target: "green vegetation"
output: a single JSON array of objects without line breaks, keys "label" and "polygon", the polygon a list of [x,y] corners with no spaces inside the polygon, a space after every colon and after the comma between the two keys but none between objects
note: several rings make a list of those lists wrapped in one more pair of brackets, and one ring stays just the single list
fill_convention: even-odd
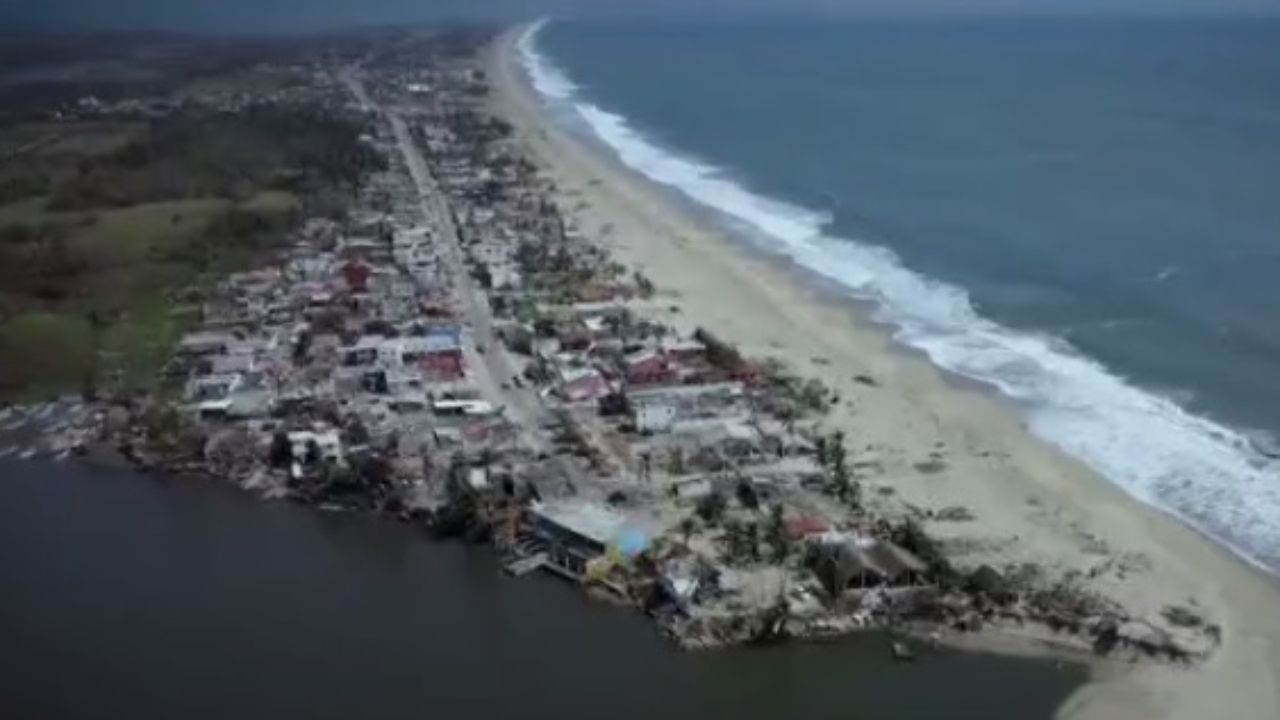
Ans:
[{"label": "green vegetation", "polygon": [[60,313],[32,312],[14,316],[0,323],[0,366],[5,386],[1,388],[24,397],[34,397],[82,386],[90,374],[92,367],[93,332],[89,322],[83,318]]},{"label": "green vegetation", "polygon": [[849,464],[844,432],[836,431],[830,436],[820,436],[815,440],[816,458],[827,479],[827,491],[854,509],[861,509],[863,500],[861,483],[854,479]]},{"label": "green vegetation", "polygon": [[[182,327],[174,315],[175,293],[248,263],[256,252],[269,248],[295,217],[296,200],[290,195],[273,191],[240,203],[211,198],[151,203],[91,213],[42,212],[43,201],[29,201],[0,208],[0,317],[18,323],[15,332],[6,332],[0,347],[0,396],[44,395],[53,390],[78,390],[111,378],[127,389],[145,386],[163,364]],[[54,347],[73,358],[60,365],[26,367],[27,353]],[[30,326],[32,317],[40,319],[34,332]]]},{"label": "green vegetation", "polygon": [[159,294],[139,297],[104,330],[98,339],[101,366],[109,374],[117,374],[120,386],[126,389],[145,387],[153,381],[156,369],[162,367],[168,358],[170,350],[180,337],[181,325],[169,302]]},{"label": "green vegetation", "polygon": [[74,177],[82,161],[118,151],[145,131],[145,126],[137,121],[115,121],[86,120],[73,122],[23,122],[4,127],[0,137],[0,206],[23,199],[48,195],[56,187]]},{"label": "green vegetation", "polygon": [[[202,289],[229,273],[249,267],[280,249],[304,216],[342,216],[365,174],[383,166],[384,160],[360,140],[364,121],[313,99],[261,101],[226,109],[193,101],[147,120],[129,115],[0,123],[0,298],[0,399],[29,399],[67,391],[129,391],[154,384],[175,340],[183,330],[183,314],[199,301]],[[273,92],[289,84],[275,77],[267,86]],[[227,82],[232,88],[251,74]],[[189,95],[199,97],[203,91],[197,86]]]},{"label": "green vegetation", "polygon": [[216,197],[243,201],[266,189],[284,190],[307,196],[331,190],[351,191],[363,172],[382,163],[374,151],[356,140],[364,128],[359,122],[318,106],[298,106],[262,103],[232,112],[200,110],[181,110],[151,122],[142,136],[111,153],[89,157],[80,163],[77,174],[54,189],[49,206],[56,210],[79,210],[185,198]]}]

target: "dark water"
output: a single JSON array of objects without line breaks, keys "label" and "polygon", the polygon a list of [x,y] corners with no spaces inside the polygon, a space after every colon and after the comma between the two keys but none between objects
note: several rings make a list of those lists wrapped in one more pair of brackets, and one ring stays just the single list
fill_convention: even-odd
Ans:
[{"label": "dark water", "polygon": [[1041,662],[945,653],[908,666],[889,662],[883,640],[697,655],[678,653],[657,637],[645,619],[590,602],[564,584],[543,578],[507,579],[484,552],[430,542],[408,527],[263,503],[223,487],[151,480],[128,473],[0,462],[0,718],[385,718],[434,717],[523,718],[557,717],[678,718],[1047,718],[1082,676]]},{"label": "dark water", "polygon": [[1026,408],[1033,427],[1137,496],[1181,516],[1260,564],[1280,570],[1280,469],[1254,450],[1255,434],[1280,429],[1280,20],[1134,20],[1077,18],[650,24],[551,23],[532,43],[544,66],[540,86],[633,168],[712,209],[766,244],[881,306],[880,318],[899,327],[899,337],[949,370],[992,384]]}]

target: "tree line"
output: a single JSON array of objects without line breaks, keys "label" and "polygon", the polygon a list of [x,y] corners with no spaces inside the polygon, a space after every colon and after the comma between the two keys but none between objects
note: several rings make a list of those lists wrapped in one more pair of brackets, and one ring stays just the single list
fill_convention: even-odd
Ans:
[{"label": "tree line", "polygon": [[73,211],[197,197],[213,197],[244,200],[264,189],[281,189],[304,195],[329,189],[354,187],[367,172],[385,167],[385,158],[359,139],[364,130],[363,122],[321,106],[263,103],[233,112],[185,110],[152,121],[142,137],[105,156],[82,160],[75,174],[54,190],[49,205],[50,210]]}]

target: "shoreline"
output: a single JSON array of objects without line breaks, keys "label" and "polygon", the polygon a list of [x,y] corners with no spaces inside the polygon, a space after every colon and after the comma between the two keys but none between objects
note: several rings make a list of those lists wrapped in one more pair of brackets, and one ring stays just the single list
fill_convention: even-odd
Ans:
[{"label": "shoreline", "polygon": [[[547,578],[512,580],[495,573],[487,550],[425,539],[418,528],[356,513],[329,514],[291,503],[265,503],[227,483],[176,481],[165,486],[149,478],[99,473],[79,466],[3,463],[10,537],[34,536],[68,562],[52,565],[36,556],[9,568],[13,577],[30,577],[13,616],[36,624],[37,632],[20,633],[8,647],[15,660],[29,653],[39,661],[16,663],[12,682],[40,689],[39,679],[65,667],[57,660],[70,654],[109,661],[116,646],[96,635],[62,633],[65,608],[82,606],[82,596],[139,608],[100,630],[136,644],[114,667],[117,675],[170,684],[191,676],[188,665],[250,669],[256,676],[277,678],[254,694],[227,690],[210,718],[232,706],[240,717],[259,717],[268,705],[283,717],[314,716],[317,694],[349,715],[405,717],[448,705],[485,718],[576,717],[591,713],[573,690],[577,679],[600,674],[591,685],[631,710],[625,717],[645,717],[662,711],[679,718],[705,716],[708,707],[744,719],[790,717],[839,718],[839,708],[857,704],[868,714],[925,720],[928,711],[903,712],[898,695],[926,685],[967,717],[979,717],[993,692],[1015,688],[991,716],[1006,719],[1043,717],[1083,679],[1081,671],[967,653],[921,651],[914,666],[894,662],[880,637],[700,654],[685,653],[656,634],[646,617],[589,602],[576,587]],[[77,695],[75,716],[97,716],[105,701],[144,717],[203,717],[179,693],[137,695],[117,683],[90,684],[89,692]],[[142,572],[173,562],[180,574],[154,592],[140,592],[111,572],[77,572],[71,557],[95,567],[112,554],[137,559]],[[144,630],[155,623],[148,611],[164,612],[182,606],[188,663],[174,667],[171,641]],[[10,717],[50,717],[71,705],[36,691],[0,698]],[[228,626],[277,639],[270,654],[251,643],[235,643],[213,663],[199,649],[224,642]],[[246,597],[291,597],[299,595],[298,607],[268,604],[268,612],[239,619]],[[328,661],[336,636],[360,655],[359,671]],[[212,596],[208,591],[208,569],[180,559],[211,554],[224,558]],[[457,670],[457,683],[425,683],[421,673],[403,672],[407,666]],[[44,521],[55,507],[81,520],[76,534]],[[490,691],[495,653],[501,665],[502,692]],[[751,674],[761,682],[745,692],[738,678]],[[552,685],[567,676],[564,692],[539,692]],[[335,682],[315,684],[316,673],[332,672]],[[101,670],[86,662],[83,678],[100,676]],[[62,653],[38,652],[56,646]]]},{"label": "shoreline", "polygon": [[[1158,613],[1165,603],[1192,602],[1223,628],[1224,642],[1206,661],[1189,669],[1144,664],[1126,672],[1102,672],[1062,707],[1067,717],[1249,717],[1280,716],[1280,620],[1266,618],[1266,610],[1280,605],[1280,583],[1163,511],[1138,501],[1059,449],[1031,435],[1012,403],[982,384],[942,372],[921,355],[893,341],[888,327],[870,320],[868,308],[804,276],[810,272],[730,237],[678,207],[656,186],[557,126],[524,80],[513,56],[518,28],[500,38],[488,57],[496,112],[514,126],[525,147],[556,182],[566,213],[585,234],[604,237],[602,243],[624,263],[656,279],[662,297],[681,311],[663,317],[679,326],[711,326],[752,355],[781,355],[807,375],[815,375],[857,405],[841,409],[835,421],[882,458],[893,488],[915,506],[940,507],[960,502],[973,509],[978,521],[962,525],[932,524],[958,546],[997,543],[967,554],[974,560],[1041,561],[1064,571],[1086,572],[1112,563],[1088,584],[1141,614]],[[946,479],[911,471],[914,463],[940,444],[948,450]],[[856,373],[876,378],[876,388],[860,387],[848,377]]]}]

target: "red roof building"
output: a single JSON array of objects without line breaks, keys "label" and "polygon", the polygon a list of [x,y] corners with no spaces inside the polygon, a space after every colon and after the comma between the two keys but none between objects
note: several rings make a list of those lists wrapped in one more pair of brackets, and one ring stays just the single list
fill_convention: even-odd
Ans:
[{"label": "red roof building", "polygon": [[346,263],[342,268],[342,273],[347,286],[350,291],[354,293],[362,293],[367,291],[368,280],[373,272],[368,265],[358,260],[353,260]]},{"label": "red roof building", "polygon": [[826,532],[830,529],[828,524],[820,518],[812,515],[807,515],[789,519],[786,523],[787,534],[794,539],[800,539]]},{"label": "red roof building", "polygon": [[675,377],[675,372],[665,355],[656,351],[645,351],[628,357],[625,362],[625,369],[627,381],[634,385],[645,385],[671,382]]}]

